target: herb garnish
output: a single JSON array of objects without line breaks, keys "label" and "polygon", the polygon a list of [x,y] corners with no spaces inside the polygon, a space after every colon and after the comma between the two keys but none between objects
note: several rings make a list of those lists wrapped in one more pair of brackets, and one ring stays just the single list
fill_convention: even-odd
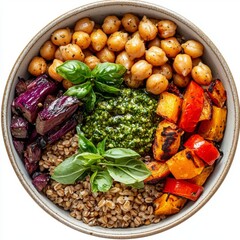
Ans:
[{"label": "herb garnish", "polygon": [[86,111],[88,112],[92,111],[96,102],[96,94],[98,94],[103,98],[112,96],[116,95],[120,93],[120,87],[123,82],[123,76],[126,71],[126,69],[123,65],[119,64],[111,63],[100,63],[92,70],[84,63],[75,59],[66,61],[56,69],[57,73],[67,80],[71,81],[75,85],[69,88],[64,94],[70,96],[74,96],[81,100],[85,103]]},{"label": "herb garnish", "polygon": [[79,139],[79,152],[66,159],[54,169],[54,173],[51,177],[56,181],[65,184],[73,184],[77,181],[81,181],[88,175],[90,175],[90,180],[92,192],[99,192],[97,191],[105,192],[110,189],[114,180],[136,188],[142,188],[144,185],[142,181],[152,174],[151,173],[140,159],[140,155],[136,152],[127,148],[113,148],[105,151],[105,146],[106,138],[95,146],[92,142],[85,137],[79,126],[77,126],[77,131]]}]

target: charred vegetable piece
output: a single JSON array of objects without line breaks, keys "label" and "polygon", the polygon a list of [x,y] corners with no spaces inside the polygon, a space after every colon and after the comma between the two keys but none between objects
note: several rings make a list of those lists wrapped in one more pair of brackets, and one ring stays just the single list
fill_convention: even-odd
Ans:
[{"label": "charred vegetable piece", "polygon": [[52,93],[55,92],[57,87],[55,83],[49,80],[47,75],[44,74],[35,79],[30,85],[29,83],[28,89],[15,99],[14,100],[12,106],[14,108],[14,112],[18,112],[20,111],[27,120],[32,123],[36,120],[37,114],[41,108],[42,104],[42,103],[47,95]]},{"label": "charred vegetable piece", "polygon": [[193,81],[191,81],[188,86],[184,95],[183,100],[182,108],[182,112],[179,123],[179,127],[183,129],[184,131],[189,132],[193,132],[198,122],[203,108],[204,96],[204,92],[203,88]]},{"label": "charred vegetable piece", "polygon": [[200,174],[204,168],[205,166],[204,162],[195,154],[193,150],[188,149],[184,149],[176,154],[170,159],[166,162],[168,166],[170,171],[176,179],[189,179],[194,177]]},{"label": "charred vegetable piece", "polygon": [[222,108],[224,106],[225,102],[227,99],[227,97],[225,89],[222,83],[219,79],[215,80],[210,84],[210,85],[207,90],[209,95],[213,102],[216,106]]},{"label": "charred vegetable piece", "polygon": [[225,130],[227,114],[227,110],[224,106],[224,108],[220,108],[215,106],[213,106],[213,110],[212,117],[210,120],[206,120],[201,122],[199,127],[198,132],[203,138],[209,140],[219,142],[222,140],[224,131]]},{"label": "charred vegetable piece", "polygon": [[24,118],[16,115],[13,115],[11,122],[11,127],[10,125],[11,131],[11,133],[13,137],[18,138],[24,139],[28,137],[28,133],[29,125],[28,121]]},{"label": "charred vegetable piece", "polygon": [[13,140],[13,143],[16,150],[20,157],[22,158],[24,149],[24,141],[18,140]]},{"label": "charred vegetable piece", "polygon": [[159,102],[158,103],[156,113],[166,119],[174,123],[176,123],[178,119],[181,109],[182,103],[182,99],[176,95],[172,93],[166,92],[164,92],[160,94]]},{"label": "charred vegetable piece", "polygon": [[200,116],[199,121],[208,120],[210,120],[212,116],[212,102],[209,96],[205,91],[204,93],[204,97],[203,108]]},{"label": "charred vegetable piece", "polygon": [[43,173],[41,174],[40,174],[33,178],[32,182],[33,184],[37,189],[37,190],[41,192],[47,184],[50,178],[49,174]]},{"label": "charred vegetable piece", "polygon": [[148,183],[152,184],[156,183],[160,180],[164,178],[168,175],[170,174],[170,172],[167,164],[163,162],[156,161],[146,162],[146,166],[151,172],[151,176],[150,176],[144,180],[144,183]]},{"label": "charred vegetable piece", "polygon": [[38,164],[39,163],[35,162],[30,163],[28,159],[29,158],[24,158],[24,164],[25,168],[30,176],[31,175],[38,169]]},{"label": "charred vegetable piece", "polygon": [[210,165],[212,166],[206,166],[201,173],[202,174],[200,174],[195,177],[191,179],[188,180],[193,183],[201,186],[205,183],[207,179],[210,175],[214,169],[214,165]]},{"label": "charred vegetable piece", "polygon": [[155,208],[155,212],[153,212],[157,215],[171,215],[179,212],[183,207],[187,201],[187,199],[170,194],[165,193],[162,195],[154,201]]},{"label": "charred vegetable piece", "polygon": [[24,155],[25,159],[27,159],[29,163],[36,163],[40,160],[41,156],[41,149],[38,144],[37,142],[34,142],[28,145],[27,146],[25,152],[24,150]]},{"label": "charred vegetable piece", "polygon": [[67,133],[73,129],[77,126],[78,122],[75,117],[72,117],[59,126],[57,130],[55,129],[51,130],[47,135],[47,143],[50,144],[51,144],[58,140]]},{"label": "charred vegetable piece", "polygon": [[205,162],[209,165],[212,165],[220,156],[220,154],[218,150],[214,145],[214,144],[204,139],[204,138],[197,134],[193,134],[184,144],[184,145],[186,148],[193,149],[197,156],[201,158]]},{"label": "charred vegetable piece", "polygon": [[24,152],[24,161],[25,167],[30,176],[31,175],[38,169],[38,163],[41,157],[41,149],[38,144],[37,142],[35,142],[28,144],[25,151]]},{"label": "charred vegetable piece", "polygon": [[181,140],[181,136],[183,133],[182,129],[179,129],[176,124],[170,122],[166,120],[162,120],[158,125],[155,135],[155,137],[153,145],[153,155],[155,160],[162,161],[169,159],[172,156],[178,151],[180,144]]},{"label": "charred vegetable piece", "polygon": [[183,180],[179,180],[172,178],[167,178],[166,181],[163,191],[163,192],[172,194],[189,199],[189,200],[196,201],[199,197],[203,191],[204,189],[203,187],[193,183]]},{"label": "charred vegetable piece", "polygon": [[71,116],[72,116],[75,111],[77,110],[79,102],[75,97],[65,96],[60,96],[62,97],[58,98],[51,103],[48,107],[43,109],[38,115],[37,119],[36,120],[36,129],[39,134],[43,135],[45,134],[56,126],[60,124],[65,120]]}]

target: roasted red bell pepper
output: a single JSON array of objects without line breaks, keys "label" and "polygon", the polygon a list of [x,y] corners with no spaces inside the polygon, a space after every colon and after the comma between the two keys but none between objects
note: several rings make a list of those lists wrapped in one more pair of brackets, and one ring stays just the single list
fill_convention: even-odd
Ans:
[{"label": "roasted red bell pepper", "polygon": [[174,178],[167,178],[166,181],[163,191],[163,192],[172,194],[186,198],[193,201],[196,201],[199,197],[203,191],[204,189],[203,187],[193,183],[191,183],[185,180],[180,179],[178,180]]},{"label": "roasted red bell pepper", "polygon": [[204,98],[204,91],[202,87],[195,82],[191,81],[188,86],[185,93],[183,98],[182,111],[181,116],[179,122],[179,127],[183,129],[184,131],[189,132],[193,132],[198,122],[203,108]]},{"label": "roasted red bell pepper", "polygon": [[220,156],[220,154],[218,150],[214,145],[214,144],[204,139],[204,138],[197,134],[193,134],[184,144],[184,145],[186,148],[193,149],[197,156],[200,158],[209,165],[212,165]]}]

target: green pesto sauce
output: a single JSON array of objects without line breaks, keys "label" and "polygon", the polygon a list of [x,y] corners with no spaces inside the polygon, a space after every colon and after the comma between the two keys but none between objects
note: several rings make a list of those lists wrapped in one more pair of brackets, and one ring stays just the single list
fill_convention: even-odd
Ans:
[{"label": "green pesto sauce", "polygon": [[153,98],[141,89],[135,90],[127,88],[123,88],[119,96],[106,100],[98,102],[92,114],[85,117],[82,129],[86,137],[92,140],[96,144],[107,136],[106,149],[118,147],[130,148],[142,155],[147,154],[151,148],[158,120],[155,113],[157,105],[157,100]]}]

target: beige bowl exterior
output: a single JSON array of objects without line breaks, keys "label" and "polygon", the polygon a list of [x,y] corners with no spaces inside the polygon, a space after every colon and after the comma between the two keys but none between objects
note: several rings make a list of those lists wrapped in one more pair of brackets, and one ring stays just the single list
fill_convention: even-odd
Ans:
[{"label": "beige bowl exterior", "polygon": [[[145,2],[135,1],[117,1],[111,1],[97,2],[74,9],[62,15],[48,24],[48,25],[35,35],[21,53],[12,69],[6,84],[2,105],[2,117],[1,115],[3,137],[10,161],[19,179],[26,190],[33,199],[37,202],[39,206],[56,219],[72,228],[91,235],[109,238],[116,238],[127,239],[152,235],[164,231],[173,227],[187,219],[199,210],[213,195],[220,186],[227,174],[232,163],[237,145],[239,130],[239,102],[236,87],[231,73],[224,59],[218,49],[204,33],[188,20],[176,13],[163,7]],[[44,42],[49,39],[52,32],[57,29],[62,27],[71,26],[79,19],[85,17],[90,17],[96,21],[102,21],[104,16],[112,14],[121,15],[128,12],[131,12],[141,16],[145,15],[153,18],[173,20],[178,26],[178,31],[187,38],[197,39],[204,44],[205,50],[204,60],[212,69],[214,78],[218,78],[222,80],[227,92],[228,119],[224,137],[221,148],[224,154],[222,159],[217,165],[215,170],[206,185],[203,193],[196,203],[189,202],[187,206],[179,213],[169,217],[159,223],[137,228],[119,229],[107,229],[100,227],[91,227],[73,218],[65,211],[59,208],[55,205],[43,195],[36,190],[13,146],[10,130],[11,112],[11,105],[14,95],[14,89],[19,75],[26,78],[27,74],[26,67],[33,56],[38,54],[39,49]]]}]

